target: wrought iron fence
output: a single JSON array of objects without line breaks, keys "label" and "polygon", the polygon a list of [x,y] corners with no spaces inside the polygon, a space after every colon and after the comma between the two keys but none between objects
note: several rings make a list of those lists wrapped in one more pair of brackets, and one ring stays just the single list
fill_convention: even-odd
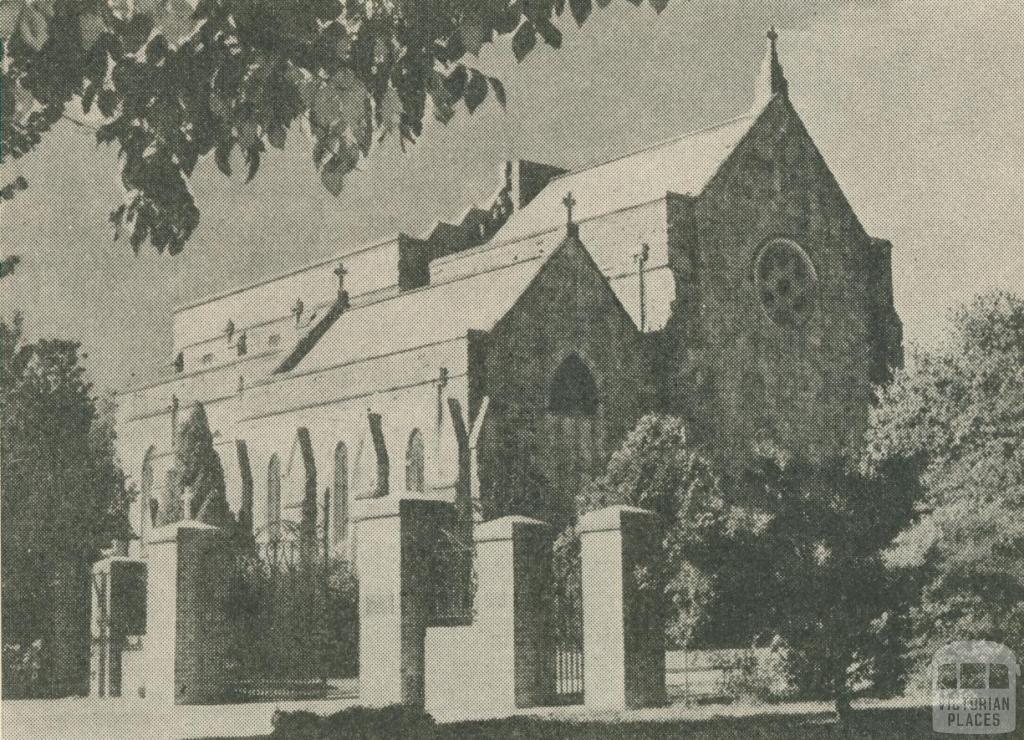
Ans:
[{"label": "wrought iron fence", "polygon": [[553,576],[550,591],[555,670],[555,695],[552,702],[559,704],[573,704],[582,702],[584,689],[583,620],[581,579],[580,540],[574,529],[570,528],[561,534],[554,545]]},{"label": "wrought iron fence", "polygon": [[308,562],[311,558],[322,558],[322,548],[316,544],[304,543],[297,540],[272,540],[256,544],[258,555],[263,562],[272,569],[283,567],[293,569],[300,565],[304,560]]},{"label": "wrought iron fence", "polygon": [[241,701],[325,698],[338,695],[330,680],[355,675],[358,670],[358,586],[349,564],[343,559],[331,556],[327,538],[306,536],[260,542],[238,551],[231,565],[232,636],[229,660],[232,698]]},{"label": "wrought iron fence", "polygon": [[473,550],[471,540],[457,532],[444,530],[438,538],[431,543],[431,564],[429,576],[431,587],[430,624],[436,626],[450,626],[471,624],[473,616],[473,601],[475,586],[473,567]]}]

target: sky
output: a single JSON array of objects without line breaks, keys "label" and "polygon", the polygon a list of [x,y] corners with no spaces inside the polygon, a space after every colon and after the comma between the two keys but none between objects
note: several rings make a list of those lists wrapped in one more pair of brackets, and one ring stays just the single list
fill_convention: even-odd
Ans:
[{"label": "sky", "polygon": [[305,131],[292,129],[286,152],[271,151],[253,183],[225,177],[208,161],[191,181],[203,219],[183,253],[172,257],[144,245],[137,256],[125,241],[113,242],[107,214],[123,200],[114,150],[96,144],[90,131],[62,122],[34,153],[0,167],[0,182],[23,173],[31,188],[0,206],[0,253],[23,257],[14,275],[0,282],[0,317],[22,311],[29,337],[53,336],[80,340],[97,389],[117,389],[152,376],[171,359],[171,309],[180,303],[243,284],[404,231],[415,235],[487,198],[499,184],[499,166],[506,159],[521,158],[578,168],[742,114],[750,107],[769,24],[779,27],[779,49],[792,100],[869,234],[893,241],[894,290],[907,341],[927,346],[941,341],[950,309],[980,292],[1002,287],[1024,295],[1024,196],[1024,5],[1018,1],[954,2],[950,0],[672,0],[663,13],[615,0],[578,29],[568,16],[559,24],[566,38],[558,51],[539,45],[521,64],[516,63],[507,38],[485,48],[472,63],[505,82],[509,100],[505,111],[491,98],[472,116],[463,109],[446,127],[431,121],[420,141],[403,154],[392,142],[372,153],[336,200],[319,185]]}]

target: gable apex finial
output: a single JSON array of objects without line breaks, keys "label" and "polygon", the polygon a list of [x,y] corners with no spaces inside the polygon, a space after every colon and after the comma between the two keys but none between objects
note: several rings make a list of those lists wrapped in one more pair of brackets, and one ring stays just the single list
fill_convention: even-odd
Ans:
[{"label": "gable apex finial", "polygon": [[566,224],[567,234],[575,236],[578,236],[578,226],[573,218],[573,209],[578,204],[571,191],[568,191],[562,201],[567,211],[567,220]]},{"label": "gable apex finial", "polygon": [[570,225],[574,223],[573,216],[573,209],[577,202],[573,196],[572,192],[568,191],[562,201],[567,211],[567,224]]},{"label": "gable apex finial", "polygon": [[759,111],[777,94],[788,96],[788,82],[785,77],[778,55],[777,43],[779,35],[773,24],[766,33],[768,47],[757,82],[752,110]]}]

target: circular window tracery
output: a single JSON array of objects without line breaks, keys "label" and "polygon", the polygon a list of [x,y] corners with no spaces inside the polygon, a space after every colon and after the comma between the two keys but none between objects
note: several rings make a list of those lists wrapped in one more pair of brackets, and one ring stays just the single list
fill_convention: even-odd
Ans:
[{"label": "circular window tracery", "polygon": [[817,276],[809,257],[799,245],[789,239],[773,239],[764,246],[757,260],[755,268],[755,281],[760,300],[769,318],[781,326],[800,326],[807,322],[814,310]]}]

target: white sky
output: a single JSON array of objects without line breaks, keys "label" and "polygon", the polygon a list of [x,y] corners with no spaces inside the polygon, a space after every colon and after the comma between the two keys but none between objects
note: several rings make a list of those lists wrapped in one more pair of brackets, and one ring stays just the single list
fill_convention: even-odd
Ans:
[{"label": "white sky", "polygon": [[204,219],[184,253],[174,258],[112,242],[106,214],[122,199],[114,150],[96,147],[90,133],[63,123],[38,152],[4,167],[0,181],[24,173],[32,186],[0,207],[0,254],[21,254],[23,261],[14,276],[0,283],[0,314],[23,310],[29,333],[81,339],[97,386],[117,387],[169,360],[171,306],[330,255],[401,230],[416,234],[438,219],[453,218],[497,187],[499,162],[512,156],[577,167],[731,117],[748,109],[764,46],[764,28],[773,21],[780,29],[780,51],[794,103],[870,234],[892,239],[896,300],[908,340],[931,344],[941,335],[949,308],[981,291],[1001,286],[1024,294],[1024,196],[1024,5],[1018,2],[867,1],[672,0],[662,14],[618,0],[577,29],[568,17],[561,25],[566,41],[559,52],[540,46],[519,66],[504,41],[484,51],[479,66],[504,78],[510,103],[504,113],[491,99],[471,117],[462,110],[448,126],[428,125],[424,138],[404,156],[392,147],[378,153],[349,182],[338,201],[321,189],[302,131],[292,130],[287,153],[271,152],[253,184],[223,178],[209,162],[192,182]]}]

